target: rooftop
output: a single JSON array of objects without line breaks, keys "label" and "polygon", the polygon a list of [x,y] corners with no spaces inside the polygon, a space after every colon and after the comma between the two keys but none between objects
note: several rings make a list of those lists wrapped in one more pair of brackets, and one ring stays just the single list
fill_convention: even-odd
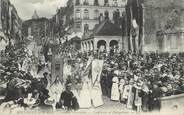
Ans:
[{"label": "rooftop", "polygon": [[96,26],[93,33],[92,32],[92,36],[121,36],[122,35],[122,31],[119,25],[117,25],[113,23],[109,20],[104,20],[104,21],[100,23],[100,24]]},{"label": "rooftop", "polygon": [[39,17],[36,10],[35,10],[33,15],[32,18],[33,19],[39,19]]}]

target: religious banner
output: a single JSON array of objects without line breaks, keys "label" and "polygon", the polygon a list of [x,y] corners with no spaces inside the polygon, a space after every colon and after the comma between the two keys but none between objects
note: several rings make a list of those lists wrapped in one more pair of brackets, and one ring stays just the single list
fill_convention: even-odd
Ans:
[{"label": "religious banner", "polygon": [[95,85],[96,82],[100,82],[100,77],[103,67],[103,65],[104,61],[102,60],[98,60],[96,59],[92,61],[92,83]]},{"label": "religious banner", "polygon": [[65,75],[64,70],[65,72],[64,67],[64,58],[63,57],[57,58],[53,56],[52,59],[52,66],[51,64],[52,68],[52,74],[51,72],[52,76],[52,83],[57,79],[55,78],[59,77],[59,79],[62,83],[63,82],[64,76]]},{"label": "religious banner", "polygon": [[88,62],[87,60],[87,64],[85,68],[85,69],[82,74],[82,77],[90,77],[89,74],[91,69],[91,65],[92,63],[93,57],[89,57]]},{"label": "religious banner", "polygon": [[100,77],[102,72],[103,66],[104,61],[102,60],[98,60],[96,59],[92,61],[92,80],[91,78],[92,83],[91,96],[94,107],[97,107],[103,105],[102,92],[100,82]]},{"label": "religious banner", "polygon": [[64,64],[63,69],[63,82],[66,83],[66,81],[67,77],[72,75],[72,69],[71,64],[70,66],[67,59],[66,59],[63,64]]}]

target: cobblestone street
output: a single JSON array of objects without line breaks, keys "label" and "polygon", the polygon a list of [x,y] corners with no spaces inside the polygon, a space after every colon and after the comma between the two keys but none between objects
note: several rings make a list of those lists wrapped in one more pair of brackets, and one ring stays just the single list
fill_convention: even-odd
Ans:
[{"label": "cobblestone street", "polygon": [[104,96],[103,99],[104,101],[104,105],[101,106],[96,108],[92,108],[88,110],[86,109],[82,109],[77,112],[88,112],[103,113],[115,113],[113,112],[122,113],[129,113],[133,111],[126,109],[124,104],[121,103],[116,101],[112,101],[107,97]]}]

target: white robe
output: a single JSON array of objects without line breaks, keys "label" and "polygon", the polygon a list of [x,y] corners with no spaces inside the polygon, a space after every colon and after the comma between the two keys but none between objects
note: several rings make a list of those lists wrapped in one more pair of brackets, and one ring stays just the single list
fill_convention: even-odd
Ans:
[{"label": "white robe", "polygon": [[79,92],[78,94],[77,90],[73,89],[71,90],[73,94],[77,99],[77,100],[80,107],[80,105],[79,98],[80,100],[79,96]]},{"label": "white robe", "polygon": [[91,93],[92,100],[94,107],[98,107],[104,104],[102,97],[102,92],[101,88],[100,83],[98,83],[92,88]]},{"label": "white robe", "polygon": [[134,93],[132,91],[133,85],[128,85],[129,90],[128,94],[127,107],[127,108],[132,109],[133,105],[134,97]]},{"label": "white robe", "polygon": [[118,101],[120,98],[119,88],[118,87],[118,83],[113,83],[111,93],[111,100]]},{"label": "white robe", "polygon": [[129,86],[127,85],[125,85],[123,91],[122,99],[123,98],[124,99],[128,99],[129,90]]},{"label": "white robe", "polygon": [[90,108],[91,106],[91,97],[89,85],[87,82],[84,82],[82,88],[81,92],[80,90],[80,95],[79,104],[80,108]]},{"label": "white robe", "polygon": [[61,94],[64,90],[64,86],[59,82],[60,83],[54,84],[49,88],[48,87],[50,98],[54,99],[56,102],[59,102]]}]

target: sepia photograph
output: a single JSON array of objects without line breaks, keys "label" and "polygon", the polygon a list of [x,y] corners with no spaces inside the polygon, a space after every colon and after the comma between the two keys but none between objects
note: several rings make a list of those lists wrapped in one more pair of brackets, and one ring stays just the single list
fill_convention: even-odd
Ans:
[{"label": "sepia photograph", "polygon": [[82,114],[113,115],[184,115],[184,0],[0,0],[0,114],[15,115],[13,114],[32,115],[42,115],[49,114],[53,115],[70,114],[78,115]]}]

